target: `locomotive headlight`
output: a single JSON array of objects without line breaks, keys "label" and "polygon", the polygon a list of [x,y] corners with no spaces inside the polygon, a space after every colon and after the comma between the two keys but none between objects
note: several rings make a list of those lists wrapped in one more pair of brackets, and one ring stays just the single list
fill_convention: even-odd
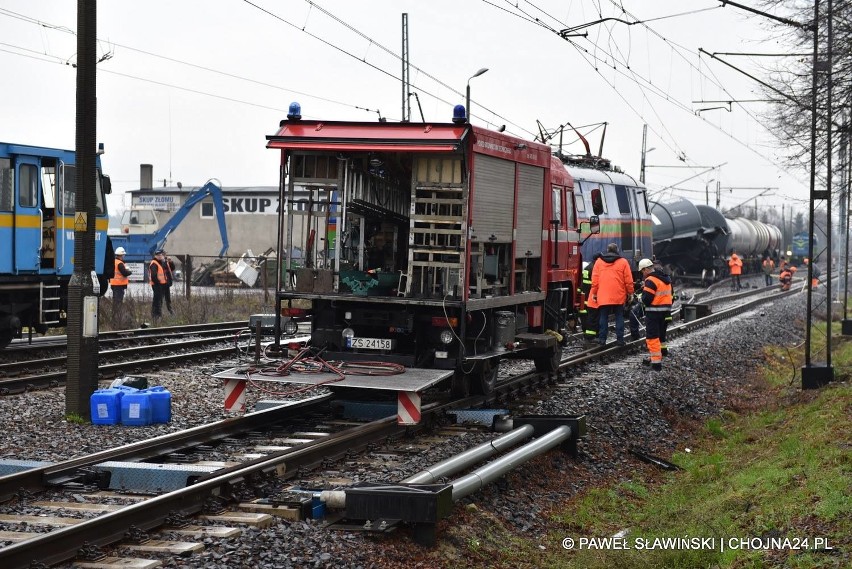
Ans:
[{"label": "locomotive headlight", "polygon": [[450,329],[443,329],[440,334],[440,341],[444,344],[450,344],[453,340],[453,335]]},{"label": "locomotive headlight", "polygon": [[343,344],[348,346],[349,341],[350,339],[355,337],[355,333],[353,329],[347,327],[341,332],[342,336]]},{"label": "locomotive headlight", "polygon": [[288,335],[293,335],[297,333],[298,329],[298,323],[291,318],[286,321],[284,325],[284,333]]}]

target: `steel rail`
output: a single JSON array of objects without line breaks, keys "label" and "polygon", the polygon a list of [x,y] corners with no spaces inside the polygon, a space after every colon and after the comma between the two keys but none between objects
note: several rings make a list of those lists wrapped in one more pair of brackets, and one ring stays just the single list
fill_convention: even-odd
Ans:
[{"label": "steel rail", "polygon": [[[194,332],[209,331],[220,329],[237,329],[241,327],[248,330],[248,321],[229,321],[217,323],[205,323],[182,325],[131,329],[102,332],[98,334],[99,343],[103,341],[111,342],[134,339],[138,339],[172,333],[176,335],[187,334]],[[32,339],[36,342],[31,342],[26,338],[13,340],[5,349],[9,351],[18,351],[56,349],[67,345],[67,335],[56,335],[54,336],[39,336]]]},{"label": "steel rail", "polygon": [[312,397],[283,406],[199,426],[186,430],[132,443],[104,451],[0,477],[0,502],[8,501],[16,495],[20,489],[31,491],[43,491],[51,486],[61,484],[77,477],[81,469],[88,468],[106,461],[142,461],[174,452],[178,452],[272,424],[291,419],[316,411],[318,406],[324,405],[332,399],[332,395],[326,394]]},{"label": "steel rail", "polygon": [[[225,347],[187,353],[157,354],[157,360],[152,362],[150,358],[139,360],[132,360],[99,365],[98,370],[105,375],[121,372],[130,369],[136,369],[143,370],[192,359],[214,357],[234,353],[235,349],[233,345]],[[67,373],[64,369],[31,376],[22,376],[0,379],[0,394],[7,394],[39,388],[56,387],[66,380]],[[217,338],[207,338],[167,344],[122,349],[101,353],[107,355],[122,353],[137,355],[141,352],[156,352],[168,349],[179,349],[232,340],[231,335]]]},{"label": "steel rail", "polygon": [[[68,356],[64,355],[37,359],[0,363],[0,375],[8,376],[21,370],[26,370],[36,368],[46,368],[52,366],[64,365]],[[210,337],[210,335],[226,333],[233,334],[248,329],[228,329],[203,330],[156,336],[148,336],[143,339],[158,340],[163,340],[171,344],[180,345],[176,342],[169,341],[183,338],[188,335],[201,336],[186,341],[203,340]],[[98,355],[110,356],[136,352],[141,350],[162,349],[169,344],[150,344],[146,346],[138,346],[101,351]],[[126,342],[129,340],[113,340],[108,343]],[[60,350],[65,346],[54,346],[53,350]],[[233,336],[220,336],[220,338],[233,338]]]}]

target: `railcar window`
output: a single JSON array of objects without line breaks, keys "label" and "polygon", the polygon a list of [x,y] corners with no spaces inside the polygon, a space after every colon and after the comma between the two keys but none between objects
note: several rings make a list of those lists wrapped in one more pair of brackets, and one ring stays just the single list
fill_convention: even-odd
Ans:
[{"label": "railcar window", "polygon": [[35,165],[27,164],[20,165],[19,202],[22,207],[35,207],[38,203],[38,184],[37,169]]},{"label": "railcar window", "polygon": [[42,163],[42,182],[43,204],[45,208],[55,208],[56,180],[56,167],[52,165],[48,166],[45,165],[45,160]]},{"label": "railcar window", "polygon": [[629,196],[626,187],[622,185],[615,185],[615,192],[619,213],[624,214],[630,214],[630,209]]},{"label": "railcar window", "polygon": [[0,210],[5,211],[11,211],[13,204],[14,172],[11,166],[11,161],[8,159],[0,159]]},{"label": "railcar window", "polygon": [[559,220],[561,225],[562,219],[562,194],[561,192],[562,188],[557,186],[552,186],[552,220]]},{"label": "railcar window", "polygon": [[106,212],[105,197],[101,183],[101,177],[97,171],[96,174],[96,181],[95,183],[96,189],[95,193],[96,197],[96,206],[95,204],[96,215],[102,215]]},{"label": "railcar window", "polygon": [[75,211],[76,197],[76,188],[75,167],[66,165],[63,167],[62,186],[60,192],[61,203],[60,204],[60,210],[62,214],[70,214]]}]

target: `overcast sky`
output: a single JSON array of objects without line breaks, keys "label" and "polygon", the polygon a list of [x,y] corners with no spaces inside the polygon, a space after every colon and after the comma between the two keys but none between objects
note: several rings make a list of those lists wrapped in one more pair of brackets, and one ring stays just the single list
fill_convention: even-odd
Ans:
[{"label": "overcast sky", "polygon": [[[401,13],[408,13],[412,92],[417,92],[426,122],[449,122],[453,105],[463,103],[467,79],[483,66],[490,70],[471,81],[473,123],[495,127],[506,123],[508,132],[531,140],[538,133],[537,120],[548,130],[569,122],[586,135],[596,154],[603,129],[586,126],[608,122],[602,154],[638,178],[643,124],[648,123],[647,182],[654,198],[686,197],[703,204],[706,190],[721,182],[723,209],[757,198],[759,205],[787,203],[806,211],[806,172],[779,170],[775,142],[758,120],[764,103],[733,104],[692,102],[764,98],[755,82],[698,52],[769,52],[790,51],[772,39],[763,19],[710,0],[538,0],[534,2],[495,0],[322,0],[318,2],[257,0],[99,1],[98,6],[97,141],[105,143],[104,171],[111,175],[116,196],[139,187],[139,164],[153,164],[155,184],[201,185],[212,177],[227,186],[277,185],[277,152],[265,149],[265,136],[275,132],[291,101],[300,101],[305,118],[335,120],[401,119]],[[76,2],[69,0],[3,0],[0,4],[0,61],[5,83],[0,92],[0,141],[74,148],[75,135]],[[586,28],[589,37],[560,38],[554,31],[604,18],[618,18],[634,25],[612,20]],[[743,56],[724,56],[733,63],[759,75],[761,61]],[[584,152],[574,136],[565,136],[567,152]],[[421,119],[415,98],[411,98],[413,120]],[[704,169],[723,164],[722,168],[700,175]]]}]

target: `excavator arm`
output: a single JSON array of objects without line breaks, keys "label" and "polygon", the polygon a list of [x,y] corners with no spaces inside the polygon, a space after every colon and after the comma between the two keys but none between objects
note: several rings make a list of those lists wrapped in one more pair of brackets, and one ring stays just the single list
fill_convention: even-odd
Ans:
[{"label": "excavator arm", "polygon": [[167,222],[157,231],[154,246],[151,253],[164,247],[168,235],[177,228],[194,206],[210,196],[213,200],[222,243],[222,248],[218,256],[223,257],[229,248],[229,244],[225,222],[225,217],[222,192],[220,186],[211,180],[201,187],[191,193],[187,200]]}]

